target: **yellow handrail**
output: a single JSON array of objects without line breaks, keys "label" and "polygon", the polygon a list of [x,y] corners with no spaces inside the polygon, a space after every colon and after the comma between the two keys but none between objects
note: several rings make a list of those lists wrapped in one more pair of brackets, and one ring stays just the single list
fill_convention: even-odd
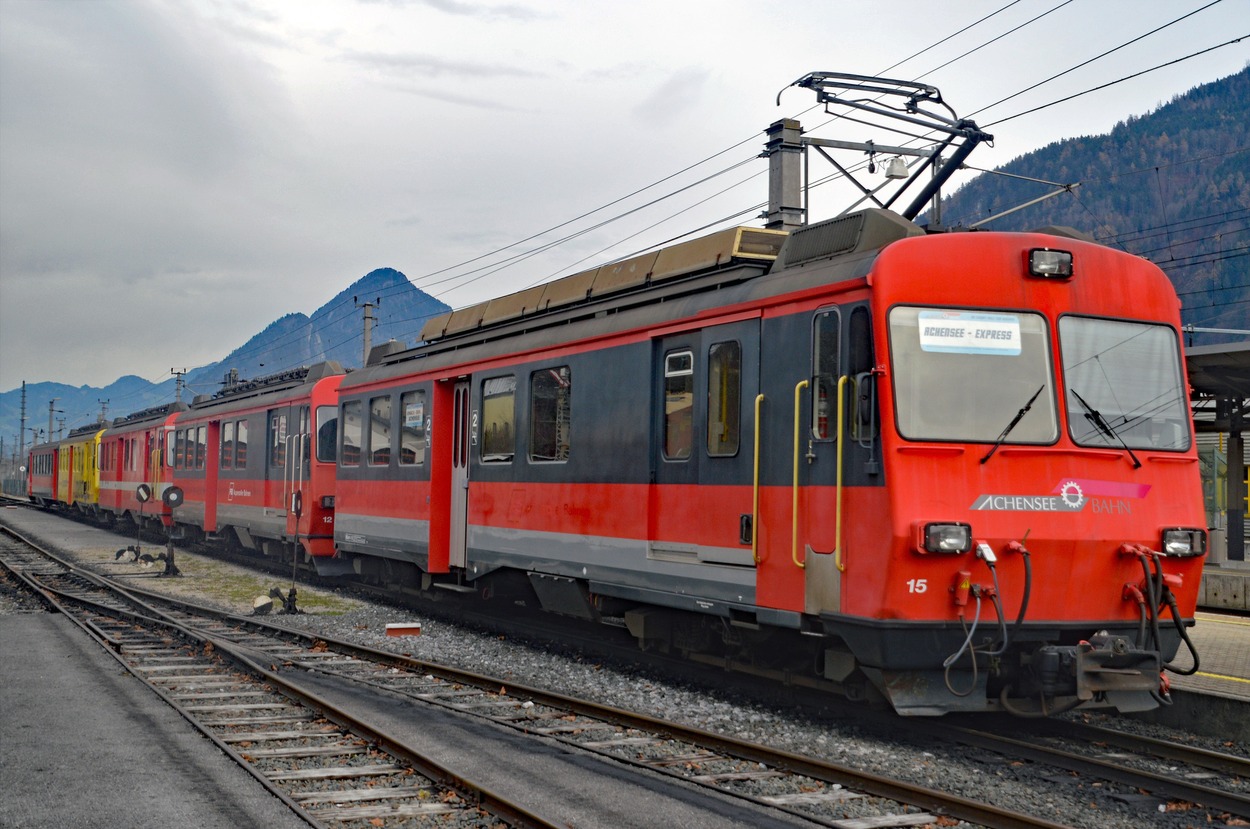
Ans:
[{"label": "yellow handrail", "polygon": [[760,561],[758,549],[759,505],[760,479],[760,457],[761,415],[762,405],[766,396],[761,393],[755,397],[754,412],[754,455],[753,478],[753,503],[751,533],[752,537],[752,555],[754,563],[758,565]]},{"label": "yellow handrail", "polygon": [[835,536],[835,565],[839,571],[845,571],[844,554],[842,546],[842,532],[843,526],[842,515],[843,477],[843,449],[845,441],[844,429],[845,387],[850,378],[846,375],[841,375],[838,383],[836,468],[835,519],[836,523]]},{"label": "yellow handrail", "polygon": [[799,467],[801,416],[801,392],[809,386],[809,381],[805,379],[796,384],[794,395],[794,422],[793,455],[792,504],[792,559],[795,565],[804,569],[806,564],[798,559],[798,523],[799,501]]}]

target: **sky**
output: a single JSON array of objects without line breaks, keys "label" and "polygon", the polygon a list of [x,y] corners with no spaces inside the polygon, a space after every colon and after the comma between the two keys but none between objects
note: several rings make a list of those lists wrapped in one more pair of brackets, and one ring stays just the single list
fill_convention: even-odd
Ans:
[{"label": "sky", "polygon": [[[798,117],[811,135],[854,141],[887,140],[813,110],[814,93],[789,84],[813,70],[882,76],[930,83],[960,117],[971,117],[996,138],[968,161],[986,170],[1064,137],[1099,134],[1194,87],[1242,70],[1250,60],[1250,34],[1250,0],[895,0],[799,0],[769,4],[742,0],[512,1],[424,0],[0,0],[0,392],[41,381],[101,387],[128,373],[156,381],[219,360],[281,315],[312,312],[370,270],[391,266],[452,307],[467,305],[632,254],[700,228],[753,224],[768,195],[763,131],[777,119]],[[835,215],[850,202],[849,191],[832,184],[810,199],[813,220]],[[1021,115],[1107,83],[1111,86]]]}]

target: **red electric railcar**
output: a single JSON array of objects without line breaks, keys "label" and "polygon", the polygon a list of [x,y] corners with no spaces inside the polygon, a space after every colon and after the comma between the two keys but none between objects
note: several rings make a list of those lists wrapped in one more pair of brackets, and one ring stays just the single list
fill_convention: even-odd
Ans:
[{"label": "red electric railcar", "polygon": [[978,232],[930,234],[894,213],[873,209],[783,234],[740,228],[461,310],[430,322],[417,349],[381,348],[340,387],[335,537],[342,567],[391,583],[469,590],[628,628],[644,646],[703,653],[758,669],[803,669],[851,694],[881,695],[904,715],[1007,709],[1030,713],[1083,704],[1147,709],[1167,690],[1161,677],[1192,621],[1206,538],[1179,336],[1179,302],[1167,278],[1151,263],[1068,234]]},{"label": "red electric railcar", "polygon": [[100,453],[100,485],[99,506],[101,514],[111,520],[140,525],[170,515],[169,506],[163,503],[162,494],[171,485],[163,451],[166,436],[179,414],[188,410],[184,403],[170,403],[114,419],[101,438]]},{"label": "red electric railcar", "polygon": [[[324,563],[333,556],[334,431],[337,414],[337,389],[344,372],[337,363],[327,362],[241,383],[210,396],[202,396],[176,416],[166,443],[166,460],[172,483],[182,490],[184,501],[174,509],[174,523],[192,539],[203,535],[220,537],[229,546],[250,549],[281,557],[298,547],[305,562]],[[318,430],[332,436],[319,442]]]}]

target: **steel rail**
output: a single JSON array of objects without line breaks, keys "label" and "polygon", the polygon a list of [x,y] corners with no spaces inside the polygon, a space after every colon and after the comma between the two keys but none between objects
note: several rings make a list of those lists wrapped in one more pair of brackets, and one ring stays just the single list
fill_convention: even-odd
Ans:
[{"label": "steel rail", "polygon": [[829,783],[996,829],[1064,829],[1065,825],[986,804],[974,800],[860,770],[637,713],[506,680],[340,640],[319,634],[311,634],[251,617],[240,616],[168,598],[132,586],[131,590],[237,625],[268,630],[285,637],[310,643],[320,642],[337,651],[367,661],[435,675],[454,682],[492,691],[506,685],[509,696],[605,721],[650,732]]},{"label": "steel rail", "polygon": [[[281,694],[317,711],[335,724],[381,747],[438,784],[470,796],[466,798],[514,826],[529,829],[556,829],[560,826],[468,779],[449,770],[443,765],[324,699],[295,685],[257,662],[247,652],[227,639],[204,632],[172,618],[108,579],[60,558],[8,528],[3,528],[5,534],[12,536],[65,569],[67,573],[87,580],[100,590],[122,596],[157,616],[148,616],[78,595],[29,577],[23,570],[9,567],[0,556],[0,564],[40,597],[50,607],[61,613],[103,645],[111,656],[165,701],[310,825],[321,827],[325,826],[266,777],[231,746],[218,738],[182,705],[125,660],[117,643],[88,619],[83,619],[67,602],[72,602],[101,614],[119,617],[137,626],[158,626],[193,642],[208,644],[248,671],[279,688]],[[211,616],[216,612],[143,590],[134,591],[174,606],[185,605]]]},{"label": "steel rail", "polygon": [[[1250,817],[1250,796],[1226,791],[1144,770],[1126,768],[1108,761],[1001,735],[965,727],[956,727],[943,730],[946,739],[954,739],[974,746],[1076,771],[1086,775],[1148,791],[1155,795],[1190,802],[1243,817]],[[1246,764],[1240,773],[1245,773],[1250,764]]]}]

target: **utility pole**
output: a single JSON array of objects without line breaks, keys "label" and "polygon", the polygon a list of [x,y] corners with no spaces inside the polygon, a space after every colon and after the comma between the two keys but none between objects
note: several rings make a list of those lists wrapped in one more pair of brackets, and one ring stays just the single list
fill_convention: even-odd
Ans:
[{"label": "utility pole", "polygon": [[24,439],[26,428],[26,381],[22,381],[22,386],[20,402],[20,425],[18,451],[19,456],[25,457],[25,450]]},{"label": "utility pole", "polygon": [[55,402],[60,398],[54,398],[49,401],[48,420],[48,427],[47,432],[50,440],[53,433],[53,428],[54,414],[59,413],[63,413],[62,410],[56,410],[54,407]]},{"label": "utility pole", "polygon": [[171,367],[170,374],[176,377],[176,402],[181,403],[181,398],[183,386],[183,376],[187,373],[187,369],[179,370]]},{"label": "utility pole", "polygon": [[[101,406],[101,412],[99,418],[99,423],[106,423],[107,409],[110,399],[97,399],[97,401]],[[51,434],[51,429],[49,429],[49,437]]]},{"label": "utility pole", "polygon": [[364,313],[363,352],[362,363],[362,367],[367,364],[369,353],[371,349],[371,342],[374,319],[372,314],[373,308],[380,306],[380,297],[376,298],[374,302],[371,303],[367,301],[362,303],[354,295],[353,300],[358,307],[364,307]]}]

